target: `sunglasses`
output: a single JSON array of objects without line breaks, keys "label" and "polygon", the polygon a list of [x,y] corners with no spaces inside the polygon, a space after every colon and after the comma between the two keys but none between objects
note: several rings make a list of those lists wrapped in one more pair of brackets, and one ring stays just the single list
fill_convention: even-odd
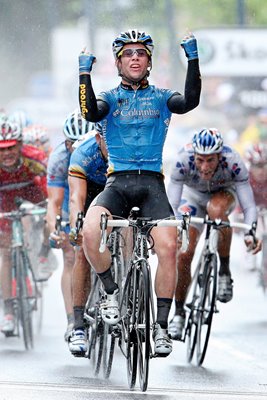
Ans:
[{"label": "sunglasses", "polygon": [[131,58],[135,54],[139,57],[151,56],[149,55],[151,55],[149,51],[146,49],[140,49],[128,48],[130,49],[125,49],[118,53],[118,57],[122,57]]}]

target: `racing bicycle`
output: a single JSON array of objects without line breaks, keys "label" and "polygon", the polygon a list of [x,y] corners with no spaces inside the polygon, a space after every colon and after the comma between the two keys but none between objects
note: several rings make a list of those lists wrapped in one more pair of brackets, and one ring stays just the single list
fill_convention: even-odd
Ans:
[{"label": "racing bicycle", "polygon": [[151,218],[139,217],[139,208],[135,207],[132,210],[128,219],[109,219],[108,215],[102,213],[102,230],[100,248],[101,253],[105,250],[107,233],[107,227],[121,227],[130,228],[132,248],[131,257],[127,266],[127,271],[121,294],[120,309],[121,320],[117,325],[119,339],[118,343],[121,350],[126,359],[127,369],[128,385],[132,390],[135,386],[138,374],[141,391],[146,391],[148,383],[149,369],[149,365],[150,359],[156,356],[152,349],[151,342],[151,334],[155,326],[155,317],[153,292],[149,260],[149,250],[153,248],[153,239],[150,233],[154,227],[167,226],[171,226],[175,227],[182,226],[182,247],[187,246],[188,215],[184,216],[182,220],[169,219],[153,220]]},{"label": "racing bicycle", "polygon": [[207,351],[213,318],[214,313],[219,312],[216,305],[217,297],[217,286],[219,266],[219,259],[217,249],[220,230],[232,227],[246,230],[250,230],[252,226],[239,222],[233,222],[223,221],[219,219],[211,220],[207,217],[205,218],[191,217],[191,222],[193,222],[205,225],[204,245],[200,257],[193,275],[190,287],[187,296],[185,304],[186,314],[186,324],[184,336],[182,340],[187,342],[187,358],[188,362],[192,361],[194,354],[196,357],[196,362],[197,366],[202,365]]},{"label": "racing bicycle", "polygon": [[45,216],[47,209],[28,202],[25,202],[21,199],[16,199],[19,208],[13,211],[0,213],[0,218],[8,219],[12,221],[11,265],[12,273],[12,290],[11,299],[13,306],[15,321],[15,328],[14,332],[10,334],[5,334],[8,336],[15,336],[20,337],[22,333],[25,349],[33,348],[34,337],[33,339],[33,314],[41,310],[42,292],[41,285],[36,281],[24,236],[25,234],[22,219],[27,216]]}]

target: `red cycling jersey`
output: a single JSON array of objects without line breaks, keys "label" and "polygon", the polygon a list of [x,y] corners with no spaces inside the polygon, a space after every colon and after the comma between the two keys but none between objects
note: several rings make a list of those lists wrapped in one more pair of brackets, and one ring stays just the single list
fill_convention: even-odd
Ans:
[{"label": "red cycling jersey", "polygon": [[[39,203],[47,198],[46,177],[46,154],[42,151],[30,145],[22,145],[21,160],[19,165],[16,170],[10,172],[0,167],[0,212],[6,212],[11,211],[17,208],[15,201],[16,197],[20,197],[33,203]],[[4,220],[0,220],[0,231],[10,231],[10,221]]]}]

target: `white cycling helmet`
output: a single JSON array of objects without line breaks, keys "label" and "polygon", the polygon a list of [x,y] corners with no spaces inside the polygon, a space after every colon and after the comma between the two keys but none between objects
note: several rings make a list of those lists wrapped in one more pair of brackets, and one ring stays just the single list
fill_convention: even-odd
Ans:
[{"label": "white cycling helmet", "polygon": [[205,155],[207,155],[221,152],[223,148],[223,140],[222,136],[219,131],[215,128],[213,128],[205,129],[207,128],[203,129],[199,132],[194,135],[192,142],[193,148],[195,153]]},{"label": "white cycling helmet", "polygon": [[23,142],[27,144],[35,145],[37,143],[35,142],[40,142],[42,144],[49,142],[49,140],[48,131],[46,127],[41,125],[33,124],[23,130]]},{"label": "white cycling helmet", "polygon": [[15,111],[11,114],[10,114],[9,118],[12,122],[17,123],[21,130],[28,126],[32,123],[31,119],[27,116],[26,112],[22,110],[19,110]]},{"label": "white cycling helmet", "polygon": [[64,122],[63,132],[65,136],[68,140],[75,141],[79,139],[85,134],[92,129],[93,125],[89,122],[84,119],[78,109],[75,110],[75,111],[70,114],[69,115],[66,119],[65,124]]},{"label": "white cycling helmet", "polygon": [[121,51],[123,47],[127,44],[135,43],[139,43],[143,44],[148,51],[151,58],[154,48],[153,41],[150,35],[146,34],[145,32],[141,32],[136,29],[132,29],[125,32],[121,32],[119,36],[113,41],[112,46],[113,54],[116,60],[118,57],[118,55]]},{"label": "white cycling helmet", "polygon": [[17,144],[17,142],[22,140],[22,131],[18,125],[19,124],[13,123],[9,120],[7,119],[5,120],[1,120],[0,123],[0,148],[8,147],[13,146]]}]

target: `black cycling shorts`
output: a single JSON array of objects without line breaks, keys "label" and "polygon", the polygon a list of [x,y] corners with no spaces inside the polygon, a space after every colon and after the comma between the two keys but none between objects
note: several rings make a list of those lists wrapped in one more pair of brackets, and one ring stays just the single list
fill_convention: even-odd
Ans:
[{"label": "black cycling shorts", "polygon": [[126,218],[129,216],[130,210],[134,207],[140,207],[140,216],[146,217],[150,217],[153,219],[160,219],[167,218],[173,215],[173,212],[170,204],[168,200],[164,183],[164,178],[162,174],[151,171],[129,171],[113,173],[109,176],[104,190],[95,200],[92,205],[104,206],[112,215]]},{"label": "black cycling shorts", "polygon": [[84,213],[86,213],[90,205],[97,195],[102,192],[105,186],[105,185],[98,184],[92,181],[87,179],[87,193],[86,202],[85,204]]}]

